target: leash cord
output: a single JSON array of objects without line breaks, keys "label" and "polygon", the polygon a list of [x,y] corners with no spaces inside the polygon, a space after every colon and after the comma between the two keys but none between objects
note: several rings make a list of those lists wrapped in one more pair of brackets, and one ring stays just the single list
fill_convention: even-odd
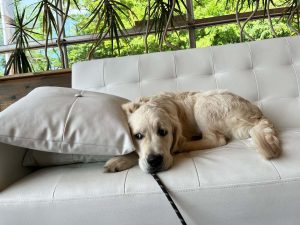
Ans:
[{"label": "leash cord", "polygon": [[151,174],[160,187],[163,192],[171,205],[180,221],[182,225],[186,225],[186,223],[184,219],[176,205],[169,194],[166,188],[160,179],[157,175],[157,174],[152,173],[154,174]]}]

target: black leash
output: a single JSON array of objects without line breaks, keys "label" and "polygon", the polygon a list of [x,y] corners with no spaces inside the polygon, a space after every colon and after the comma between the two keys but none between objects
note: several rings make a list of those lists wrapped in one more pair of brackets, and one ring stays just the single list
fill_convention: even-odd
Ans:
[{"label": "black leash", "polygon": [[152,173],[154,174],[151,174],[158,184],[165,195],[169,202],[173,208],[182,225],[186,225],[186,223],[178,208],[177,207],[171,197],[166,189],[166,188],[160,179],[157,175],[158,174]]}]

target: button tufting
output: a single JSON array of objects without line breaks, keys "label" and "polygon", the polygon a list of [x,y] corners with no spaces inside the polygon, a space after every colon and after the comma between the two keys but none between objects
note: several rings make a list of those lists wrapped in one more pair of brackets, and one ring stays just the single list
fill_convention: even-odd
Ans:
[{"label": "button tufting", "polygon": [[80,92],[79,94],[75,94],[75,97],[83,97],[83,96]]}]

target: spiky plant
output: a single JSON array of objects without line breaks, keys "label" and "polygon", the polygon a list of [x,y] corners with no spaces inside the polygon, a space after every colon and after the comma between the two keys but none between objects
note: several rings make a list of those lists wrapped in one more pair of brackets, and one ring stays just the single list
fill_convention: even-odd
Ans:
[{"label": "spiky plant", "polygon": [[[48,56],[48,49],[49,41],[55,35],[57,35],[57,45],[60,51],[62,67],[66,68],[65,54],[63,54],[63,34],[67,18],[69,18],[70,7],[72,3],[79,9],[78,0],[40,0],[35,3],[35,7],[31,14],[33,18],[26,21],[25,9],[20,13],[16,7],[16,20],[11,22],[12,27],[16,27],[11,43],[16,43],[16,47],[9,60],[6,66],[5,73],[7,75],[12,68],[17,73],[33,71],[24,51],[28,48],[28,41],[35,40],[32,36],[38,33],[33,32],[38,21],[42,21],[42,32],[45,38],[45,55],[47,62],[46,70],[50,69],[50,62]],[[112,55],[116,49],[120,55],[121,43],[121,38],[125,38],[129,35],[126,29],[125,23],[133,25],[132,14],[136,18],[135,14],[128,5],[120,0],[94,0],[96,7],[91,10],[91,14],[83,28],[87,28],[92,23],[96,23],[95,34],[97,38],[88,54],[88,59],[92,58],[96,50],[105,39],[109,36],[111,44],[111,49]],[[186,5],[186,1],[193,1],[191,0],[147,0],[147,5],[144,12],[144,20],[145,37],[144,35],[146,53],[148,50],[148,37],[150,33],[154,33],[161,51],[164,44],[171,48],[176,48],[166,40],[169,29],[176,26],[175,19],[181,16],[182,20],[188,12]],[[241,42],[245,39],[254,39],[244,30],[248,23],[255,17],[259,10],[263,9],[265,17],[268,21],[273,35],[277,35],[273,26],[270,11],[271,7],[286,7],[287,9],[282,14],[281,18],[286,20],[287,24],[294,33],[299,33],[299,18],[300,0],[282,0],[280,5],[276,5],[274,0],[226,0],[227,4],[234,5],[235,7],[237,23],[240,29]],[[251,10],[248,18],[243,23],[240,18],[240,13]],[[57,21],[57,15],[62,16],[62,21]],[[201,0],[194,0],[199,3]],[[33,27],[29,28],[30,24]]]},{"label": "spiky plant", "polygon": [[187,10],[186,4],[184,0],[166,0],[168,1],[162,0],[148,0],[148,4],[145,10],[144,17],[145,22],[146,20],[145,30],[146,28],[145,43],[145,49],[148,53],[148,37],[149,33],[153,30],[156,37],[158,41],[160,50],[162,50],[163,43],[166,43],[169,47],[174,48],[170,43],[166,41],[167,32],[170,27],[174,27],[175,21],[175,16],[179,15],[184,18],[184,15]]},{"label": "spiky plant", "polygon": [[[287,26],[293,31],[299,35],[299,28],[300,0],[285,0],[281,5],[277,4],[272,0],[226,0],[226,5],[230,4],[235,5],[236,17],[237,23],[240,29],[240,38],[242,42],[246,36],[249,40],[255,40],[252,36],[245,31],[246,26],[254,17],[258,12],[258,10],[263,9],[264,14],[264,18],[268,20],[271,31],[274,37],[278,36],[277,35],[274,28],[271,17],[270,10],[273,7],[287,7],[287,10],[283,11],[281,18],[282,19],[286,18]],[[246,20],[242,23],[240,20],[240,13],[249,9],[251,13]]]},{"label": "spiky plant", "polygon": [[66,62],[64,53],[63,52],[63,45],[62,36],[64,32],[65,26],[67,19],[69,16],[70,7],[71,3],[74,3],[78,10],[80,9],[79,5],[77,0],[57,0],[59,5],[61,3],[63,9],[63,5],[65,5],[65,11],[62,10],[62,22],[59,31],[57,39],[57,43],[60,53],[62,61],[62,67],[65,68],[67,66],[65,62]]},{"label": "spiky plant", "polygon": [[15,17],[15,20],[11,20],[9,23],[10,26],[14,28],[14,32],[10,41],[10,43],[15,43],[15,48],[13,52],[11,54],[7,63],[6,64],[4,74],[8,75],[12,69],[14,73],[25,73],[32,72],[32,67],[27,57],[26,52],[29,46],[29,41],[32,40],[36,41],[33,35],[38,33],[34,32],[29,26],[29,25],[33,20],[26,21],[26,9],[22,9],[21,15],[16,5],[15,8],[16,13]]},{"label": "spiky plant", "polygon": [[120,38],[123,37],[127,41],[126,37],[128,33],[124,24],[124,21],[121,19],[122,15],[125,16],[126,20],[132,25],[132,21],[130,19],[130,15],[132,15],[136,18],[135,13],[126,5],[121,2],[121,0],[100,0],[97,5],[92,11],[90,16],[87,22],[83,27],[83,29],[89,26],[92,22],[96,22],[95,31],[97,35],[97,41],[93,45],[88,54],[88,59],[91,59],[97,47],[101,44],[105,37],[109,35],[111,44],[111,51],[113,54],[115,47],[114,43],[116,43],[117,49],[120,55]]},{"label": "spiky plant", "polygon": [[41,0],[37,2],[36,1],[33,11],[33,23],[32,28],[35,29],[38,21],[41,17],[42,29],[42,34],[44,35],[45,43],[45,48],[44,46],[45,54],[46,62],[47,62],[46,66],[46,70],[50,70],[50,61],[48,55],[48,46],[49,40],[53,38],[53,35],[58,34],[58,23],[56,17],[57,14],[62,14],[62,11],[59,9],[57,0]]}]

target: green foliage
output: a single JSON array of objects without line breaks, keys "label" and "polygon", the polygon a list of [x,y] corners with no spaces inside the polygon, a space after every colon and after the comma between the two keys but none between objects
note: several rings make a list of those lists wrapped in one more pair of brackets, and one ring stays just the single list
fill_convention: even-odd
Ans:
[{"label": "green foliage", "polygon": [[176,16],[181,16],[184,20],[184,12],[186,12],[186,6],[185,1],[181,0],[170,0],[166,1],[162,0],[157,0],[153,1],[148,1],[148,5],[145,9],[143,20],[145,23],[145,28],[146,32],[145,39],[145,51],[147,52],[149,51],[148,46],[148,37],[151,30],[154,30],[154,33],[158,41],[160,51],[162,51],[164,43],[173,48],[173,45],[167,41],[167,30],[171,27],[175,27]]},{"label": "green foliage", "polygon": [[42,34],[45,38],[46,42],[45,49],[44,54],[45,52],[46,66],[46,70],[50,70],[50,61],[48,55],[48,41],[53,38],[54,34],[58,35],[58,30],[59,30],[57,21],[56,16],[57,14],[61,15],[63,13],[59,8],[57,5],[59,3],[55,0],[42,0],[35,3],[35,5],[33,11],[33,19],[34,17],[32,28],[33,26],[33,29],[37,27],[36,25],[39,21],[41,24],[42,30]]},{"label": "green foliage", "polygon": [[120,38],[126,36],[127,34],[125,25],[123,21],[128,21],[126,22],[132,23],[129,15],[133,15],[136,17],[134,13],[130,8],[130,7],[124,4],[120,1],[110,0],[100,0],[96,6],[92,11],[90,16],[88,20],[85,24],[83,28],[89,27],[93,21],[96,21],[94,33],[97,33],[97,41],[93,45],[93,46],[89,52],[88,58],[91,59],[98,45],[102,43],[103,39],[108,35],[110,35],[111,48],[111,52],[114,52],[115,48],[114,49],[114,44],[116,41],[117,50],[120,55]]},{"label": "green foliage", "polygon": [[[6,62],[5,61],[5,54],[0,54],[0,77],[4,75],[4,70]],[[3,45],[4,41],[3,40],[3,34],[4,33],[0,32],[0,45]],[[1,29],[2,27],[2,25],[0,25]]]},{"label": "green foliage", "polygon": [[3,54],[4,55],[0,55],[0,77],[3,76],[4,76],[4,71],[6,62],[5,59],[5,55]]},{"label": "green foliage", "polygon": [[11,43],[15,43],[15,49],[11,54],[7,63],[5,67],[4,75],[8,75],[12,69],[15,73],[27,73],[32,71],[32,68],[26,54],[26,47],[27,49],[29,44],[28,44],[30,40],[35,40],[33,36],[31,35],[37,34],[31,30],[28,26],[32,21],[33,20],[26,21],[26,9],[22,9],[24,10],[20,14],[18,9],[16,5],[16,12],[15,19],[14,21],[10,21],[10,26],[14,27],[14,32],[12,36]]},{"label": "green foliage", "polygon": [[[145,18],[154,20],[154,23],[148,23],[148,31],[160,23],[155,20],[159,17],[163,18],[162,22],[164,26],[172,26],[173,20],[168,24],[169,18],[175,18],[169,16],[173,7],[173,16],[184,15],[186,11],[183,0],[151,0],[150,11],[148,11],[147,5],[148,1],[142,0],[64,0],[65,3],[68,2],[69,6],[68,10],[64,7],[64,15],[67,11],[69,16],[66,20],[67,36],[73,36],[97,33],[99,41],[94,44],[90,43],[71,45],[67,47],[70,66],[77,61],[87,60],[88,56],[92,49],[93,57],[98,58],[111,57],[138,54],[142,54],[146,52],[166,51],[175,49],[182,49],[189,48],[188,32],[184,30],[173,32],[165,32],[163,26],[155,28],[160,32],[152,34],[148,34],[144,36],[130,37],[126,39],[120,36],[126,34],[121,32],[124,28],[131,29],[137,21],[141,21]],[[244,30],[248,35],[244,36],[244,40],[248,41],[251,36],[254,40],[271,38],[277,36],[287,36],[294,35],[298,28],[295,24],[296,16],[272,19],[272,27],[268,18],[264,19],[240,23]],[[256,0],[242,0],[238,1],[234,0],[194,0],[194,14],[196,19],[232,14],[235,14],[237,3],[244,3],[243,7],[239,6],[239,12],[254,12],[256,5]],[[197,47],[202,47],[240,42],[240,28],[236,23],[221,25],[196,29],[196,43]],[[46,50],[46,58],[45,55],[45,50],[32,50],[29,58],[35,71],[61,68],[61,56],[58,48],[50,49]],[[36,34],[31,35],[36,39],[45,39],[46,35],[45,30],[56,18],[50,15],[50,23],[46,23],[44,19],[40,16],[33,16],[36,18],[35,23],[40,25],[35,27]],[[258,5],[258,9],[264,9],[269,4],[270,8],[279,7],[294,4],[292,10],[299,6],[297,0],[265,0]],[[113,38],[109,40],[102,40],[103,34],[112,34]],[[54,3],[58,0],[41,0],[38,2],[51,3],[52,11]],[[135,33],[144,30],[147,28],[140,26],[136,26]],[[52,24],[53,37],[57,36],[57,28]],[[36,10],[32,11],[32,15],[36,15],[36,11],[42,8],[36,6]],[[42,10],[40,15],[48,16]],[[147,41],[147,47],[145,50],[145,37]],[[287,22],[292,29],[288,28]],[[47,64],[50,60],[51,65]],[[161,42],[164,38],[164,44]],[[164,9],[166,13],[162,13]]]},{"label": "green foliage", "polygon": [[[122,56],[138,54],[142,54],[145,53],[144,42],[143,37],[139,36],[140,37],[129,38],[125,41],[124,39],[120,39],[120,51],[116,50],[112,53],[111,50],[111,44],[109,40],[103,42],[96,51],[94,55],[95,58],[115,57],[116,55]],[[80,44],[76,45],[68,46],[68,53],[69,63],[72,64],[76,62],[86,60],[86,55],[88,54],[91,44]],[[181,49],[185,49],[189,47],[188,44],[188,36],[186,31],[182,31],[177,34],[173,33],[168,36],[168,40],[177,46]],[[159,43],[155,41],[155,36],[150,34],[149,39],[149,49],[153,52],[157,51],[159,47]],[[169,47],[164,45],[163,50],[164,51],[173,50]]]}]

